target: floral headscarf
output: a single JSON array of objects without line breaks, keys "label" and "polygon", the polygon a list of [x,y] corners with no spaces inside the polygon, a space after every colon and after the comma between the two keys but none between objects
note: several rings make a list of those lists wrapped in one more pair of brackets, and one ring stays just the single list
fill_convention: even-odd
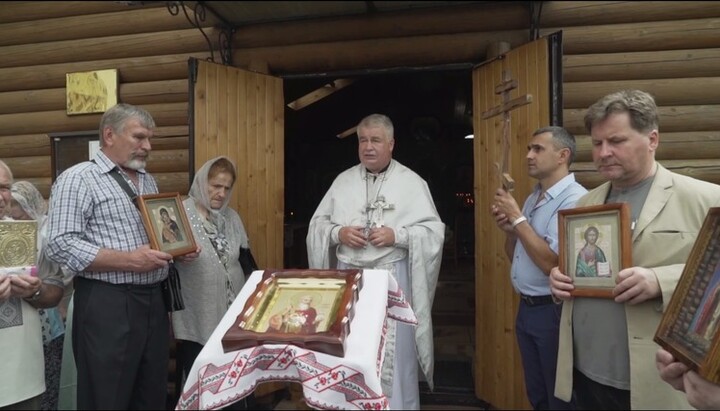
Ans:
[{"label": "floral headscarf", "polygon": [[234,164],[228,157],[220,156],[207,161],[197,172],[194,177],[193,183],[189,191],[189,196],[193,198],[197,203],[205,208],[208,212],[208,218],[216,225],[219,230],[224,232],[225,220],[226,211],[232,194],[232,188],[228,193],[220,209],[212,209],[208,195],[209,181],[209,173],[210,169],[214,163],[221,159],[226,159],[232,166],[234,171],[236,169]]},{"label": "floral headscarf", "polygon": [[201,206],[207,210],[208,218],[204,225],[204,228],[208,237],[216,251],[219,258],[223,265],[227,267],[230,250],[228,249],[229,245],[227,240],[226,225],[228,210],[228,205],[231,197],[232,189],[228,191],[223,203],[219,209],[213,209],[208,196],[209,182],[209,173],[211,168],[218,160],[223,159],[227,160],[231,166],[236,177],[236,169],[234,163],[228,158],[224,156],[220,156],[207,161],[198,171],[195,175],[193,183],[189,192],[189,196],[193,198],[197,205]]}]

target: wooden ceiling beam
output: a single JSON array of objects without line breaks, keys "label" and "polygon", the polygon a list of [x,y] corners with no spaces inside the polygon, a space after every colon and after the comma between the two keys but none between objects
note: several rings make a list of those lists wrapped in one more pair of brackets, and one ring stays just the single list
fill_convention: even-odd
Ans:
[{"label": "wooden ceiling beam", "polygon": [[353,79],[338,79],[321,87],[287,104],[287,106],[297,111],[314,103],[330,95],[351,84],[356,80]]},{"label": "wooden ceiling beam", "polygon": [[358,127],[354,126],[350,128],[338,134],[337,133],[337,138],[341,139],[349,136],[355,133]]}]

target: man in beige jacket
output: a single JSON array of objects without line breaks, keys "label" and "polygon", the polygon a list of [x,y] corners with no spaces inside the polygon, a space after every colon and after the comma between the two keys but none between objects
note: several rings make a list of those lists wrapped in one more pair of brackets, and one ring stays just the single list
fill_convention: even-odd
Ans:
[{"label": "man in beige jacket", "polygon": [[561,317],[556,390],[557,398],[569,400],[574,390],[578,409],[671,409],[690,408],[683,395],[662,382],[655,366],[655,353],[659,347],[652,341],[664,309],[669,301],[709,207],[720,205],[720,186],[670,172],[654,160],[659,141],[657,107],[652,96],[642,91],[626,90],[605,96],[589,108],[585,118],[585,125],[591,135],[593,159],[599,173],[609,181],[591,191],[578,201],[577,207],[607,203],[629,203],[631,211],[632,251],[632,266],[618,272],[612,299],[590,298],[571,298],[570,291],[574,288],[572,279],[554,267],[550,275],[553,297],[565,300]]}]

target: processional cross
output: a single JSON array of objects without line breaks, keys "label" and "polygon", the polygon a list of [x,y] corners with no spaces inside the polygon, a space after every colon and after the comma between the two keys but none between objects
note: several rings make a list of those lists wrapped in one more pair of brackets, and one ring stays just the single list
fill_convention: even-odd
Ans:
[{"label": "processional cross", "polygon": [[366,208],[367,218],[366,225],[364,229],[364,236],[368,238],[370,229],[374,227],[382,227],[384,224],[384,219],[383,215],[385,210],[394,210],[394,204],[387,203],[384,196],[380,195],[374,203],[367,204]]},{"label": "processional cross", "polygon": [[502,82],[495,87],[495,94],[502,95],[503,103],[481,114],[481,118],[485,120],[503,113],[502,163],[495,163],[499,173],[500,182],[505,190],[509,192],[514,190],[514,181],[508,172],[510,145],[511,117],[510,112],[514,109],[528,104],[532,102],[532,95],[527,94],[510,100],[510,91],[518,87],[518,81],[511,78],[509,70],[502,70]]}]

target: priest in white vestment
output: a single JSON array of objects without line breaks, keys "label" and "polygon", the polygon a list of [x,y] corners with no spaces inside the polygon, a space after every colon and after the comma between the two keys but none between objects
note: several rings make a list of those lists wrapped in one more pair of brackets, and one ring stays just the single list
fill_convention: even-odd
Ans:
[{"label": "priest in white vestment", "polygon": [[[391,158],[394,145],[393,124],[386,115],[372,114],[361,121],[357,128],[360,164],[346,170],[337,177],[320,203],[310,222],[307,240],[309,267],[318,269],[337,268],[341,269],[360,268],[388,270],[398,282],[418,319],[417,327],[390,320],[382,374],[383,392],[389,397],[391,409],[420,409],[418,381],[418,363],[431,389],[433,385],[433,343],[431,310],[441,262],[445,227],[438,214],[426,182],[413,171]],[[379,298],[377,303],[386,303]]]}]

